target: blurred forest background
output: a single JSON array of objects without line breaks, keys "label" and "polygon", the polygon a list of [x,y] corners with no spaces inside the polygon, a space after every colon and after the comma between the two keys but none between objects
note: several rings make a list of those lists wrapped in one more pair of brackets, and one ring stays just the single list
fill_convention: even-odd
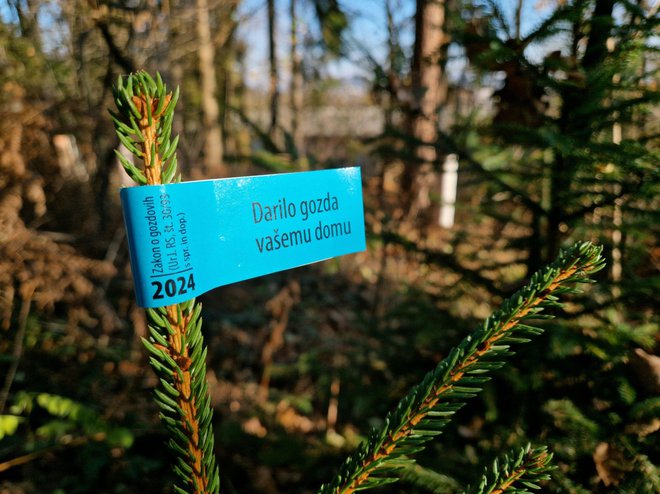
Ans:
[{"label": "blurred forest background", "polygon": [[[4,0],[0,8],[0,493],[169,493],[173,474],[151,391],[156,381],[139,338],[146,334],[145,315],[135,304],[117,190],[129,184],[113,154],[119,143],[107,112],[113,106],[111,87],[118,76],[140,69],[161,73],[168,86],[182,88],[173,126],[180,135],[179,162],[185,179],[305,170],[357,164],[363,169],[368,251],[215,290],[203,296],[209,386],[215,410],[216,445],[224,493],[312,493],[402,395],[535,270],[553,258],[561,246],[579,239],[603,244],[609,265],[595,285],[544,326],[547,332],[525,347],[457,417],[398,484],[380,491],[408,493],[456,492],[482,472],[482,466],[511,445],[548,444],[558,467],[546,488],[555,492],[659,492],[660,365],[657,309],[660,305],[658,57],[658,2],[646,0]],[[454,212],[450,188],[458,166]]]}]

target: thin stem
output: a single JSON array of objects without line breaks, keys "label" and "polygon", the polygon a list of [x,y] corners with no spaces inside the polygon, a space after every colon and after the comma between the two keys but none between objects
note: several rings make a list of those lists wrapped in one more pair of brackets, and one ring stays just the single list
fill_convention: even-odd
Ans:
[{"label": "thin stem", "polygon": [[546,448],[540,448],[532,449],[530,444],[517,454],[507,454],[500,461],[496,460],[490,470],[486,469],[480,482],[473,484],[464,494],[502,494],[509,491],[518,492],[531,492],[525,488],[533,489],[537,482],[550,479],[549,472],[555,468],[551,464],[552,454],[548,452]]},{"label": "thin stem", "polygon": [[[157,185],[162,183],[162,163],[160,155],[153,151],[159,148],[157,147],[158,123],[158,119],[161,115],[153,115],[151,119],[147,114],[155,112],[159,105],[159,100],[143,94],[141,95],[133,95],[132,100],[141,115],[141,119],[137,123],[144,139],[141,145],[141,152],[143,157],[145,174],[148,185]],[[171,95],[167,95],[163,110],[168,106],[171,99]]]},{"label": "thin stem", "polygon": [[[212,413],[208,389],[205,383],[205,349],[200,333],[200,306],[193,300],[149,311],[151,337],[142,341],[151,353],[150,361],[162,384],[155,390],[156,400],[161,409],[161,417],[170,433],[170,446],[178,461],[174,468],[184,484],[173,486],[176,492],[194,494],[215,494],[220,489],[213,448]],[[157,185],[171,183],[176,172],[176,149],[178,138],[170,139],[174,107],[179,92],[168,93],[159,75],[155,80],[144,72],[130,75],[125,82],[121,77],[114,91],[118,112],[112,115],[119,138],[135,158],[142,161],[143,169],[139,170],[127,157],[120,156],[120,161],[129,175],[141,185]]]},{"label": "thin stem", "polygon": [[[177,401],[179,406],[183,413],[182,424],[187,433],[188,441],[187,447],[189,455],[193,460],[192,471],[192,484],[195,488],[194,493],[204,494],[208,492],[208,480],[202,467],[203,452],[199,442],[199,426],[196,400],[192,392],[192,378],[189,370],[191,362],[188,348],[185,344],[185,333],[192,314],[183,315],[183,307],[175,304],[166,307],[168,321],[174,331],[168,335],[168,348],[162,348],[179,366],[182,372],[173,372],[171,376],[176,390],[179,394]],[[141,145],[141,151],[144,157],[145,173],[147,180],[147,185],[157,185],[162,183],[162,162],[159,154],[152,151],[157,148],[157,118],[148,118],[145,114],[149,105],[153,109],[158,108],[158,100],[143,95],[133,96],[133,100],[143,117],[138,123],[144,139]]]},{"label": "thin stem", "polygon": [[18,368],[23,349],[23,346],[32,299],[32,291],[27,297],[22,300],[18,321],[18,329],[16,334],[12,351],[12,362],[7,372],[2,390],[0,392],[0,414],[3,412]]},{"label": "thin stem", "polygon": [[509,343],[529,341],[512,336],[519,326],[522,333],[538,334],[537,330],[521,323],[547,307],[557,304],[553,292],[560,293],[571,289],[562,288],[562,284],[577,280],[602,268],[602,262],[599,250],[588,244],[578,244],[552,266],[536,274],[528,286],[515,295],[479,329],[465,339],[433,372],[428,374],[422,383],[400,402],[394,414],[388,416],[388,425],[386,430],[380,433],[374,431],[367,446],[344,464],[345,469],[336,478],[336,484],[322,487],[322,493],[351,494],[356,491],[370,488],[388,479],[370,480],[371,476],[383,468],[388,469],[387,462],[405,455],[411,443],[413,450],[424,442],[425,435],[419,436],[420,430],[426,432],[438,431],[446,422],[435,422],[433,411],[440,411],[448,417],[456,410],[456,399],[460,400],[474,395],[479,389],[470,387],[467,381],[478,379],[471,374],[488,372],[488,365],[497,365],[491,358],[508,354]]},{"label": "thin stem", "polygon": [[513,484],[519,480],[530,470],[534,468],[538,468],[546,462],[544,460],[549,456],[545,452],[540,458],[533,458],[529,455],[524,463],[517,468],[513,470],[510,474],[503,478],[501,482],[492,490],[490,494],[501,494],[508,490]]},{"label": "thin stem", "polygon": [[176,305],[170,305],[166,309],[169,322],[174,330],[169,339],[169,354],[179,365],[182,371],[181,375],[175,372],[172,376],[175,388],[179,393],[178,404],[184,415],[183,426],[186,430],[189,438],[188,445],[188,452],[195,462],[192,466],[193,476],[193,484],[197,489],[193,492],[207,493],[208,479],[202,467],[203,452],[199,443],[199,426],[196,400],[192,392],[192,377],[189,369],[192,362],[189,356],[189,349],[184,343],[185,335],[191,313],[179,318],[178,314],[181,309]]},{"label": "thin stem", "polygon": [[64,449],[68,449],[86,444],[90,441],[102,441],[106,439],[106,436],[102,434],[97,434],[90,436],[82,436],[71,439],[65,443],[58,444],[51,446],[23,455],[11,459],[0,463],[0,473],[7,471],[14,467],[26,464],[41,457],[45,456]]}]

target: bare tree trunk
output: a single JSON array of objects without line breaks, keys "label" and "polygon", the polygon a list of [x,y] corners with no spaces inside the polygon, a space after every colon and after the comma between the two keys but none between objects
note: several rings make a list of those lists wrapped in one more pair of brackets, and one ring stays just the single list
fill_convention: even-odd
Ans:
[{"label": "bare tree trunk", "polygon": [[522,13],[524,5],[524,0],[518,0],[517,3],[515,13],[515,39],[520,41],[521,37],[521,33]]},{"label": "bare tree trunk", "polygon": [[397,7],[401,7],[399,3],[393,5],[392,0],[385,0],[385,8],[387,24],[388,38],[388,75],[390,90],[386,93],[387,101],[385,107],[385,123],[388,127],[393,125],[393,117],[395,106],[398,102],[396,100],[396,91],[398,88],[398,80],[395,87],[395,78],[399,77],[396,73],[396,61],[398,45],[398,36],[394,20],[394,12]]},{"label": "bare tree trunk", "polygon": [[222,132],[219,120],[220,111],[217,96],[217,88],[215,64],[215,49],[211,38],[210,19],[208,0],[197,0],[197,30],[199,46],[199,69],[201,81],[201,96],[204,130],[204,172],[208,175],[226,175],[227,171],[223,163],[223,143]]},{"label": "bare tree trunk", "polygon": [[297,0],[290,0],[291,36],[291,71],[290,94],[291,116],[291,130],[295,152],[295,157],[304,168],[306,164],[304,136],[300,121],[303,103],[303,77],[301,67],[301,58],[298,49],[298,40],[297,36],[298,20],[296,12],[296,6]]},{"label": "bare tree trunk", "polygon": [[29,0],[24,3],[19,0],[10,0],[8,4],[15,9],[19,22],[22,37],[31,41],[36,51],[40,52],[42,46],[41,39],[41,35],[38,24],[37,13],[39,5],[35,0]]},{"label": "bare tree trunk", "polygon": [[[571,184],[575,171],[575,165],[573,157],[558,153],[551,170],[551,179],[550,204],[546,226],[546,250],[545,263],[554,258],[559,251],[563,234],[561,229],[566,217],[566,197],[571,191]],[[600,67],[607,55],[607,41],[614,26],[613,13],[615,0],[596,0],[593,13],[589,22],[589,36],[581,62],[582,67],[587,73]],[[561,115],[558,120],[560,132],[570,135],[582,142],[588,142],[593,133],[592,127],[584,125],[578,109],[583,107],[586,96],[586,91],[590,91],[589,98],[602,99],[606,97],[602,92],[598,93],[596,88],[575,88],[568,85],[563,91],[563,98]]]},{"label": "bare tree trunk", "polygon": [[275,9],[274,0],[268,0],[267,4],[268,10],[268,23],[269,45],[270,87],[269,91],[270,97],[270,123],[269,132],[271,139],[273,139],[278,125],[279,115],[278,116],[279,102],[279,77],[277,64],[276,43],[276,34]]},{"label": "bare tree trunk", "polygon": [[[613,229],[611,235],[612,246],[611,259],[611,276],[613,285],[612,290],[613,297],[617,299],[621,297],[621,289],[620,284],[622,280],[623,268],[623,213],[622,208],[624,200],[620,197],[615,200],[613,205],[612,222]],[[613,123],[612,132],[612,143],[620,145],[622,141],[623,130],[621,123],[618,121]],[[615,183],[613,192],[618,196],[621,191],[621,183]],[[613,83],[617,85],[620,81],[620,74],[613,75]]]},{"label": "bare tree trunk", "polygon": [[[167,78],[171,86],[183,88],[185,69],[183,63],[183,58],[177,47],[182,46],[184,41],[184,37],[187,30],[179,8],[178,2],[167,2],[167,18],[169,35],[166,50],[167,63],[169,68],[167,72]],[[180,100],[177,105],[177,111],[174,113],[172,130],[174,135],[184,135],[185,131],[184,118],[185,110],[183,107],[183,101]],[[187,164],[190,162],[186,146],[179,144],[178,149],[179,156],[183,158]]]},{"label": "bare tree trunk", "polygon": [[440,62],[445,35],[443,30],[445,13],[445,0],[417,0],[414,53],[412,64],[412,82],[413,102],[410,119],[410,133],[420,144],[416,146],[415,156],[418,160],[406,164],[402,180],[403,192],[407,200],[408,215],[413,217],[430,205],[429,192],[434,183],[434,164],[437,158],[434,144],[438,136],[438,107],[446,97],[442,83],[443,72]]}]

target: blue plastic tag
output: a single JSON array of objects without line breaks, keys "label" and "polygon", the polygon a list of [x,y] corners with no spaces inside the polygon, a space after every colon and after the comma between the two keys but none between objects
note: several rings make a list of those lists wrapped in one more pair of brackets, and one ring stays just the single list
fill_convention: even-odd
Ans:
[{"label": "blue plastic tag", "polygon": [[188,300],[216,287],[366,249],[360,168],[339,169],[188,182],[175,184],[122,188],[121,197],[128,236],[131,263],[138,304],[143,307],[158,307]]}]

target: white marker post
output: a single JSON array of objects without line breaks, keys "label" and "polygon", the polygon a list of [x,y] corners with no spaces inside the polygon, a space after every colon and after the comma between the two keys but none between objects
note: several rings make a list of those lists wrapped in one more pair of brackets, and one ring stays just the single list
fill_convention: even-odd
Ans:
[{"label": "white marker post", "polygon": [[449,229],[454,225],[455,210],[455,206],[457,191],[457,173],[459,164],[456,154],[448,154],[443,164],[443,170],[441,178],[441,196],[440,200],[441,204],[439,215],[439,226]]}]

